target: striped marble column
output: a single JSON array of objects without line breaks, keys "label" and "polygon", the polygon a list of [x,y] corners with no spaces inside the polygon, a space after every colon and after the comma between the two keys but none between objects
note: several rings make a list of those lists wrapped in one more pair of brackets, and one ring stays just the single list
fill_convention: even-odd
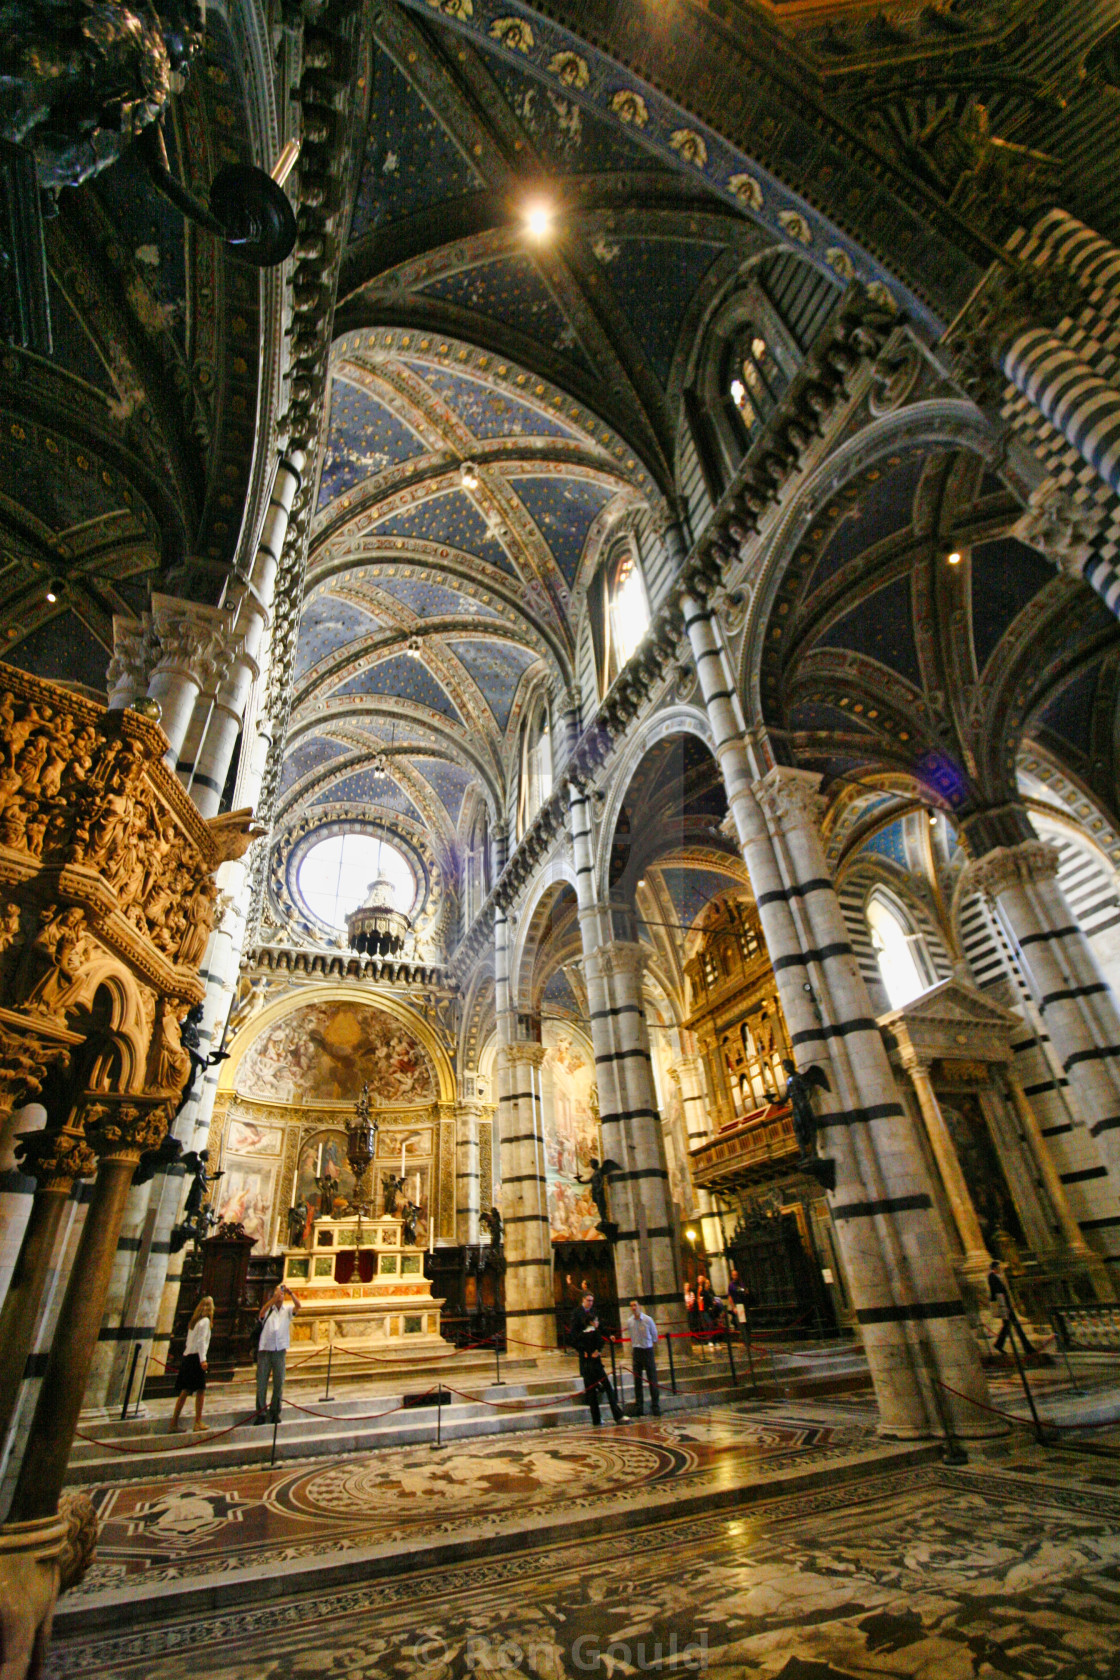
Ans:
[{"label": "striped marble column", "polygon": [[479,1243],[480,1219],[479,1137],[482,1105],[479,1101],[459,1101],[455,1110],[456,1142],[456,1240],[460,1245],[475,1246]]},{"label": "striped marble column", "polygon": [[673,1222],[661,1118],[656,1098],[649,1041],[642,997],[642,979],[647,953],[637,942],[615,939],[612,907],[600,905],[595,897],[590,804],[585,789],[571,787],[569,805],[590,1028],[595,1056],[603,1154],[618,1163],[621,1170],[609,1182],[610,1217],[620,1229],[613,1256],[619,1300],[638,1296],[663,1328],[684,1327],[684,1312],[678,1236]]},{"label": "striped marble column", "polygon": [[1100,1153],[1102,1165],[1084,1170],[1110,1180],[1110,1201],[1117,1204],[1112,1212],[1090,1222],[1094,1227],[1120,1230],[1120,1020],[1115,999],[1100,971],[1087,940],[1066,903],[1056,879],[1059,866],[1058,849],[1036,839],[992,849],[970,865],[970,880],[992,905],[1011,942],[1077,1106]]},{"label": "striped marble column", "polygon": [[1120,493],[1120,388],[1101,377],[1072,348],[1048,328],[1034,325],[1024,328],[998,356],[999,365],[1011,384],[1052,424],[1113,491]]},{"label": "striped marble column", "polygon": [[829,1205],[876,1391],[882,1432],[904,1438],[942,1432],[948,1419],[962,1436],[992,1433],[992,1420],[969,1401],[986,1402],[987,1392],[920,1149],[899,1094],[852,949],[820,841],[814,776],[778,769],[758,780],[747,751],[741,710],[715,615],[688,595],[681,602],[733,819],[751,881],[797,1065],[823,1064],[832,1088],[817,1099],[820,1154],[836,1161],[836,1183]]},{"label": "striped marble column", "polygon": [[1093,302],[1108,305],[1101,313],[1115,314],[1120,311],[1120,250],[1062,208],[1054,207],[1046,212],[1025,237],[1021,235],[1009,242],[1009,247],[1020,259],[1044,268],[1055,266],[1065,269],[1085,288]]},{"label": "striped marble column", "polygon": [[509,925],[504,910],[495,912],[495,995],[500,1046],[498,1057],[498,1105],[505,1257],[505,1303],[507,1336],[510,1350],[556,1346],[556,1332],[551,1235],[548,1211],[540,1070],[546,1051],[544,1045],[514,1039],[515,1017],[510,1007],[509,969]]}]

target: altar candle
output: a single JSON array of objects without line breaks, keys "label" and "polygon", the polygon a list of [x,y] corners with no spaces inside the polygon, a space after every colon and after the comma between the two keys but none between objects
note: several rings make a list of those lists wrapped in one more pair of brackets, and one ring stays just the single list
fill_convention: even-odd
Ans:
[{"label": "altar candle", "polygon": [[318,1150],[318,1154],[316,1172],[316,1177],[321,1179],[322,1175],[323,1151],[323,1144],[321,1141]]},{"label": "altar candle", "polygon": [[405,1174],[405,1141],[402,1140],[401,1153],[400,1177],[403,1185]]}]

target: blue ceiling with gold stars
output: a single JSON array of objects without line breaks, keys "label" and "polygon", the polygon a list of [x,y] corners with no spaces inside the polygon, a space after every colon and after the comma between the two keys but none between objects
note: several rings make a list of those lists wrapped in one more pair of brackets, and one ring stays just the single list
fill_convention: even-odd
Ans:
[{"label": "blue ceiling with gold stars", "polygon": [[613,487],[566,475],[547,478],[514,478],[512,482],[522,503],[547,543],[569,587],[574,585],[589,531],[595,519],[615,492]]},{"label": "blue ceiling with gold stars", "polygon": [[319,594],[305,602],[295,664],[296,677],[300,678],[318,662],[349,642],[373,635],[381,626],[379,620],[371,613],[328,594]]},{"label": "blue ceiling with gold stars", "polygon": [[429,208],[480,190],[484,183],[416,91],[384,52],[374,56],[370,112],[359,185],[355,198],[349,238],[355,242],[371,232]]},{"label": "blue ceiling with gold stars", "polygon": [[508,393],[449,369],[409,360],[405,365],[431,387],[473,436],[481,440],[522,437],[551,437],[579,440],[581,433],[546,412]]},{"label": "blue ceiling with gold stars", "polygon": [[354,676],[332,691],[332,700],[363,696],[380,696],[400,698],[428,708],[447,718],[457,720],[458,714],[446,692],[421,661],[406,655],[395,655]]},{"label": "blue ceiling with gold stars", "polygon": [[374,536],[397,536],[417,538],[429,543],[443,545],[471,554],[512,575],[516,575],[506,553],[491,534],[487,524],[463,490],[444,491],[419,505],[380,521],[373,529]]},{"label": "blue ceiling with gold stars", "polygon": [[526,669],[534,662],[535,654],[513,643],[456,639],[452,646],[453,651],[482,693],[500,729],[505,730],[518,685]]},{"label": "blue ceiling with gold stars", "polygon": [[395,577],[369,569],[354,575],[367,578],[377,588],[384,591],[405,606],[419,618],[470,615],[494,618],[499,616],[495,609],[484,602],[445,585],[421,578]]},{"label": "blue ceiling with gold stars", "polygon": [[329,446],[324,456],[318,505],[322,507],[349,489],[379,475],[388,468],[427,452],[423,439],[371,393],[337,377],[332,383]]}]

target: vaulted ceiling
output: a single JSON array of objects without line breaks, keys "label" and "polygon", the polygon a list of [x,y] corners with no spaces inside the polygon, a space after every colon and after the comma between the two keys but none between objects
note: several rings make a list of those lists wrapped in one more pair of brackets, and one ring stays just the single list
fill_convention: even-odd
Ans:
[{"label": "vaulted ceiling", "polygon": [[[1018,760],[1027,739],[1056,752],[1109,811],[1117,812],[1117,674],[1120,669],[1120,626],[1085,583],[1062,574],[1011,534],[1019,509],[977,458],[967,452],[926,445],[901,450],[855,476],[821,512],[798,545],[771,615],[759,685],[767,721],[790,759],[822,771],[834,791],[861,781],[896,790],[900,800],[933,802],[960,817],[1016,799]],[[892,801],[883,791],[847,810],[846,822],[880,822]]]}]

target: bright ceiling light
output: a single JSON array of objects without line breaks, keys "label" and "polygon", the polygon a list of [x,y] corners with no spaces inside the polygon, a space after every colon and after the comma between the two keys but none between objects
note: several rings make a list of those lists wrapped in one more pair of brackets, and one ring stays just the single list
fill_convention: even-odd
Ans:
[{"label": "bright ceiling light", "polygon": [[460,471],[460,478],[462,486],[469,491],[477,488],[479,483],[478,469],[472,461],[466,461],[461,464]]},{"label": "bright ceiling light", "polygon": [[947,557],[949,565],[957,565],[961,563],[962,556],[959,551],[951,551]]},{"label": "bright ceiling light", "polygon": [[533,200],[526,204],[523,211],[523,219],[526,232],[533,240],[542,241],[552,233],[554,215],[552,204],[545,200]]},{"label": "bright ceiling light", "polygon": [[56,578],[51,578],[48,583],[46,591],[46,600],[50,603],[55,603],[63,591],[64,585],[60,579]]}]

